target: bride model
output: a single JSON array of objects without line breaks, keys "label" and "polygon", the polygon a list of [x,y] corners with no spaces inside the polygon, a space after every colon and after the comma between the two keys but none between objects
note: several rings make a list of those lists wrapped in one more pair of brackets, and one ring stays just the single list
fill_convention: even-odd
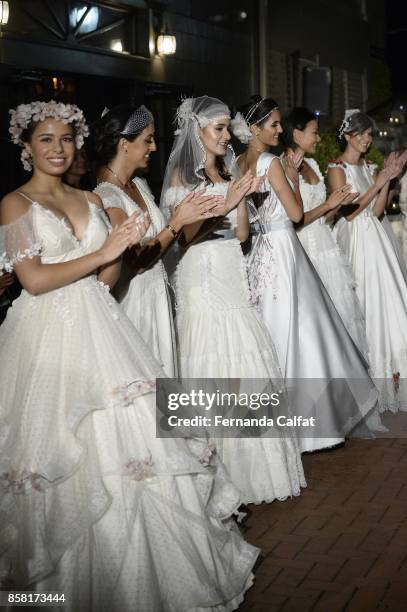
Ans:
[{"label": "bride model", "polygon": [[[178,127],[172,152],[167,166],[162,197],[162,207],[170,214],[174,214],[174,206],[192,191],[203,191],[207,194],[222,195],[224,202],[216,207],[224,216],[223,226],[219,228],[219,221],[210,220],[187,226],[179,238],[184,251],[176,271],[177,328],[178,332],[180,373],[183,378],[212,379],[219,385],[228,384],[220,379],[235,379],[235,385],[242,392],[257,385],[252,379],[280,379],[281,375],[271,340],[266,329],[251,304],[245,263],[240,244],[246,240],[249,228],[245,197],[257,184],[250,172],[238,181],[232,179],[234,156],[229,141],[230,110],[219,100],[206,96],[184,100],[177,112]],[[289,428],[284,435],[277,429],[273,437],[245,438],[227,437],[219,441],[221,455],[234,483],[241,489],[244,502],[258,503],[300,494],[300,486],[306,486],[296,439]]]},{"label": "bride model", "polygon": [[371,372],[382,392],[383,407],[392,410],[407,409],[406,379],[407,375],[407,287],[399,259],[391,241],[379,219],[382,215],[387,201],[390,180],[400,173],[406,161],[406,155],[392,156],[388,159],[383,170],[374,179],[371,165],[363,159],[372,141],[372,136],[375,125],[371,118],[358,110],[347,111],[338,133],[338,138],[343,154],[329,166],[328,177],[331,189],[337,189],[348,183],[361,194],[356,201],[358,205],[355,210],[337,223],[337,239],[351,266],[357,283],[357,291],[366,323],[366,333],[368,341]]},{"label": "bride model", "polygon": [[145,171],[149,164],[150,154],[156,150],[154,135],[154,118],[145,106],[122,105],[106,112],[100,120],[92,125],[91,139],[93,154],[99,166],[98,175],[98,185],[95,191],[102,200],[112,225],[120,224],[136,211],[149,215],[151,222],[140,249],[133,249],[125,254],[121,276],[114,290],[114,294],[168,376],[173,377],[177,375],[177,361],[175,337],[167,277],[161,258],[185,224],[211,217],[209,211],[212,201],[216,204],[216,198],[191,195],[179,206],[167,225],[144,178],[138,177],[131,180],[136,172]]},{"label": "bride model", "polygon": [[[260,188],[258,214],[260,230],[249,259],[249,278],[253,297],[275,343],[280,363],[292,394],[291,404],[296,414],[312,415],[317,419],[319,436],[300,438],[301,449],[310,451],[335,445],[339,442],[372,411],[376,409],[377,393],[367,373],[367,364],[347,332],[318,275],[306,255],[294,229],[293,222],[299,223],[304,215],[296,166],[302,155],[298,159],[284,158],[284,167],[279,158],[268,152],[269,148],[277,145],[282,131],[277,103],[273,99],[259,99],[249,103],[233,122],[234,134],[249,146],[238,159],[242,175],[249,170],[265,179]],[[377,413],[369,423],[379,426]]]},{"label": "bride model", "polygon": [[[343,186],[335,191],[327,198],[325,183],[317,162],[311,157],[305,157],[299,170],[299,185],[304,211],[304,216],[298,232],[298,237],[311,260],[350,335],[359,349],[367,358],[368,354],[364,320],[355,289],[356,284],[349,266],[344,256],[340,251],[326,220],[341,208],[354,200],[358,194],[352,193],[349,185]],[[320,140],[317,117],[306,108],[298,107],[293,109],[283,117],[281,138],[285,148],[285,155],[291,156],[298,151],[303,155],[313,155]]]},{"label": "bride model", "polygon": [[3,268],[14,269],[24,289],[0,329],[0,426],[1,430],[0,461],[1,572],[10,588],[64,593],[64,607],[70,612],[130,611],[235,610],[252,580],[251,569],[258,552],[217,520],[215,506],[208,512],[213,486],[213,475],[206,466],[206,447],[201,459],[185,439],[157,439],[155,416],[155,379],[164,375],[131,322],[107,290],[118,275],[118,257],[147,231],[134,214],[108,234],[109,226],[98,197],[64,185],[60,179],[72,161],[76,143],[79,147],[87,130],[80,109],[51,101],[22,105],[12,112],[11,131],[14,142],[23,147],[22,158],[26,168],[33,168],[33,175],[20,189],[4,197],[0,211]]}]

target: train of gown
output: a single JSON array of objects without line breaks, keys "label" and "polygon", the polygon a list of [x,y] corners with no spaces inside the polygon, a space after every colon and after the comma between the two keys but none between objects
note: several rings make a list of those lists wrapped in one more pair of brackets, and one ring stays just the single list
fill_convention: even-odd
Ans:
[{"label": "train of gown", "polygon": [[[236,609],[252,580],[251,572],[258,551],[222,522],[240,502],[234,487],[225,480],[223,496],[214,468],[208,465],[207,442],[156,438],[155,380],[164,374],[125,313],[94,275],[60,288],[34,297],[25,290],[13,305],[0,329],[0,412],[1,434],[0,465],[0,569],[16,589],[63,591],[67,597],[66,611],[79,612],[147,612]],[[101,209],[91,204],[88,229],[79,241],[67,223],[39,204],[34,202],[27,213],[11,226],[7,226],[6,244],[15,259],[40,253],[43,263],[69,261],[99,248],[107,236],[107,225]],[[214,488],[219,493],[216,505],[213,498]]]},{"label": "train of gown", "polygon": [[[257,221],[261,229],[249,257],[249,277],[253,300],[262,316],[276,347],[280,363],[292,398],[291,405],[294,412],[300,416],[314,416],[319,424],[319,434],[312,437],[300,437],[299,442],[303,451],[310,451],[333,446],[339,443],[357,426],[363,426],[365,417],[369,417],[369,427],[380,427],[377,411],[377,391],[367,372],[367,363],[349,335],[338,313],[311,262],[304,250],[282,204],[267,179],[262,183]],[[267,152],[259,156],[256,175],[265,176],[271,163],[281,163],[277,157]]]}]

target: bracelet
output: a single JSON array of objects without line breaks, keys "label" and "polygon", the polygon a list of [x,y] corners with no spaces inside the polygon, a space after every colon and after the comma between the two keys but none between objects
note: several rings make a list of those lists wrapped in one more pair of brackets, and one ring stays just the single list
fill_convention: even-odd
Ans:
[{"label": "bracelet", "polygon": [[170,231],[174,238],[176,238],[177,237],[179,232],[178,232],[168,223],[165,227],[165,229],[168,229]]}]

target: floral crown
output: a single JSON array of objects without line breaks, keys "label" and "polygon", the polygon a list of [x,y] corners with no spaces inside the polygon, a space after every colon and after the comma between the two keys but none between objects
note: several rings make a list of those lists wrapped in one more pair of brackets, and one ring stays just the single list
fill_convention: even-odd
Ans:
[{"label": "floral crown", "polygon": [[[66,124],[74,123],[75,131],[75,143],[77,150],[83,146],[84,140],[89,134],[89,129],[85,121],[83,111],[73,104],[68,104],[60,103],[52,100],[48,102],[36,101],[26,104],[21,104],[15,109],[10,109],[9,112],[11,116],[9,131],[11,135],[11,139],[13,143],[23,147],[24,143],[21,137],[24,130],[28,128],[31,122],[38,122],[43,121],[47,118],[53,118]],[[32,167],[29,153],[24,149],[21,154],[21,160],[25,170],[30,171]]]},{"label": "floral crown", "polygon": [[339,128],[338,133],[339,137],[342,137],[344,133],[347,133],[351,127],[351,120],[352,116],[356,114],[361,112],[360,109],[346,109],[345,112],[344,118]]}]

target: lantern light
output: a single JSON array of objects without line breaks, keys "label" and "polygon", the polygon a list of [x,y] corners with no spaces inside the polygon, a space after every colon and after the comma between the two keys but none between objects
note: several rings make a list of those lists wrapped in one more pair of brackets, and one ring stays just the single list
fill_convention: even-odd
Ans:
[{"label": "lantern light", "polygon": [[8,23],[9,17],[9,3],[10,2],[1,0],[0,3],[0,25],[5,25]]},{"label": "lantern light", "polygon": [[157,38],[157,51],[159,55],[171,55],[175,54],[176,50],[176,38],[174,35],[164,34],[160,34]]},{"label": "lantern light", "polygon": [[115,51],[116,52],[123,53],[123,44],[121,39],[112,39],[110,46],[111,50]]}]

